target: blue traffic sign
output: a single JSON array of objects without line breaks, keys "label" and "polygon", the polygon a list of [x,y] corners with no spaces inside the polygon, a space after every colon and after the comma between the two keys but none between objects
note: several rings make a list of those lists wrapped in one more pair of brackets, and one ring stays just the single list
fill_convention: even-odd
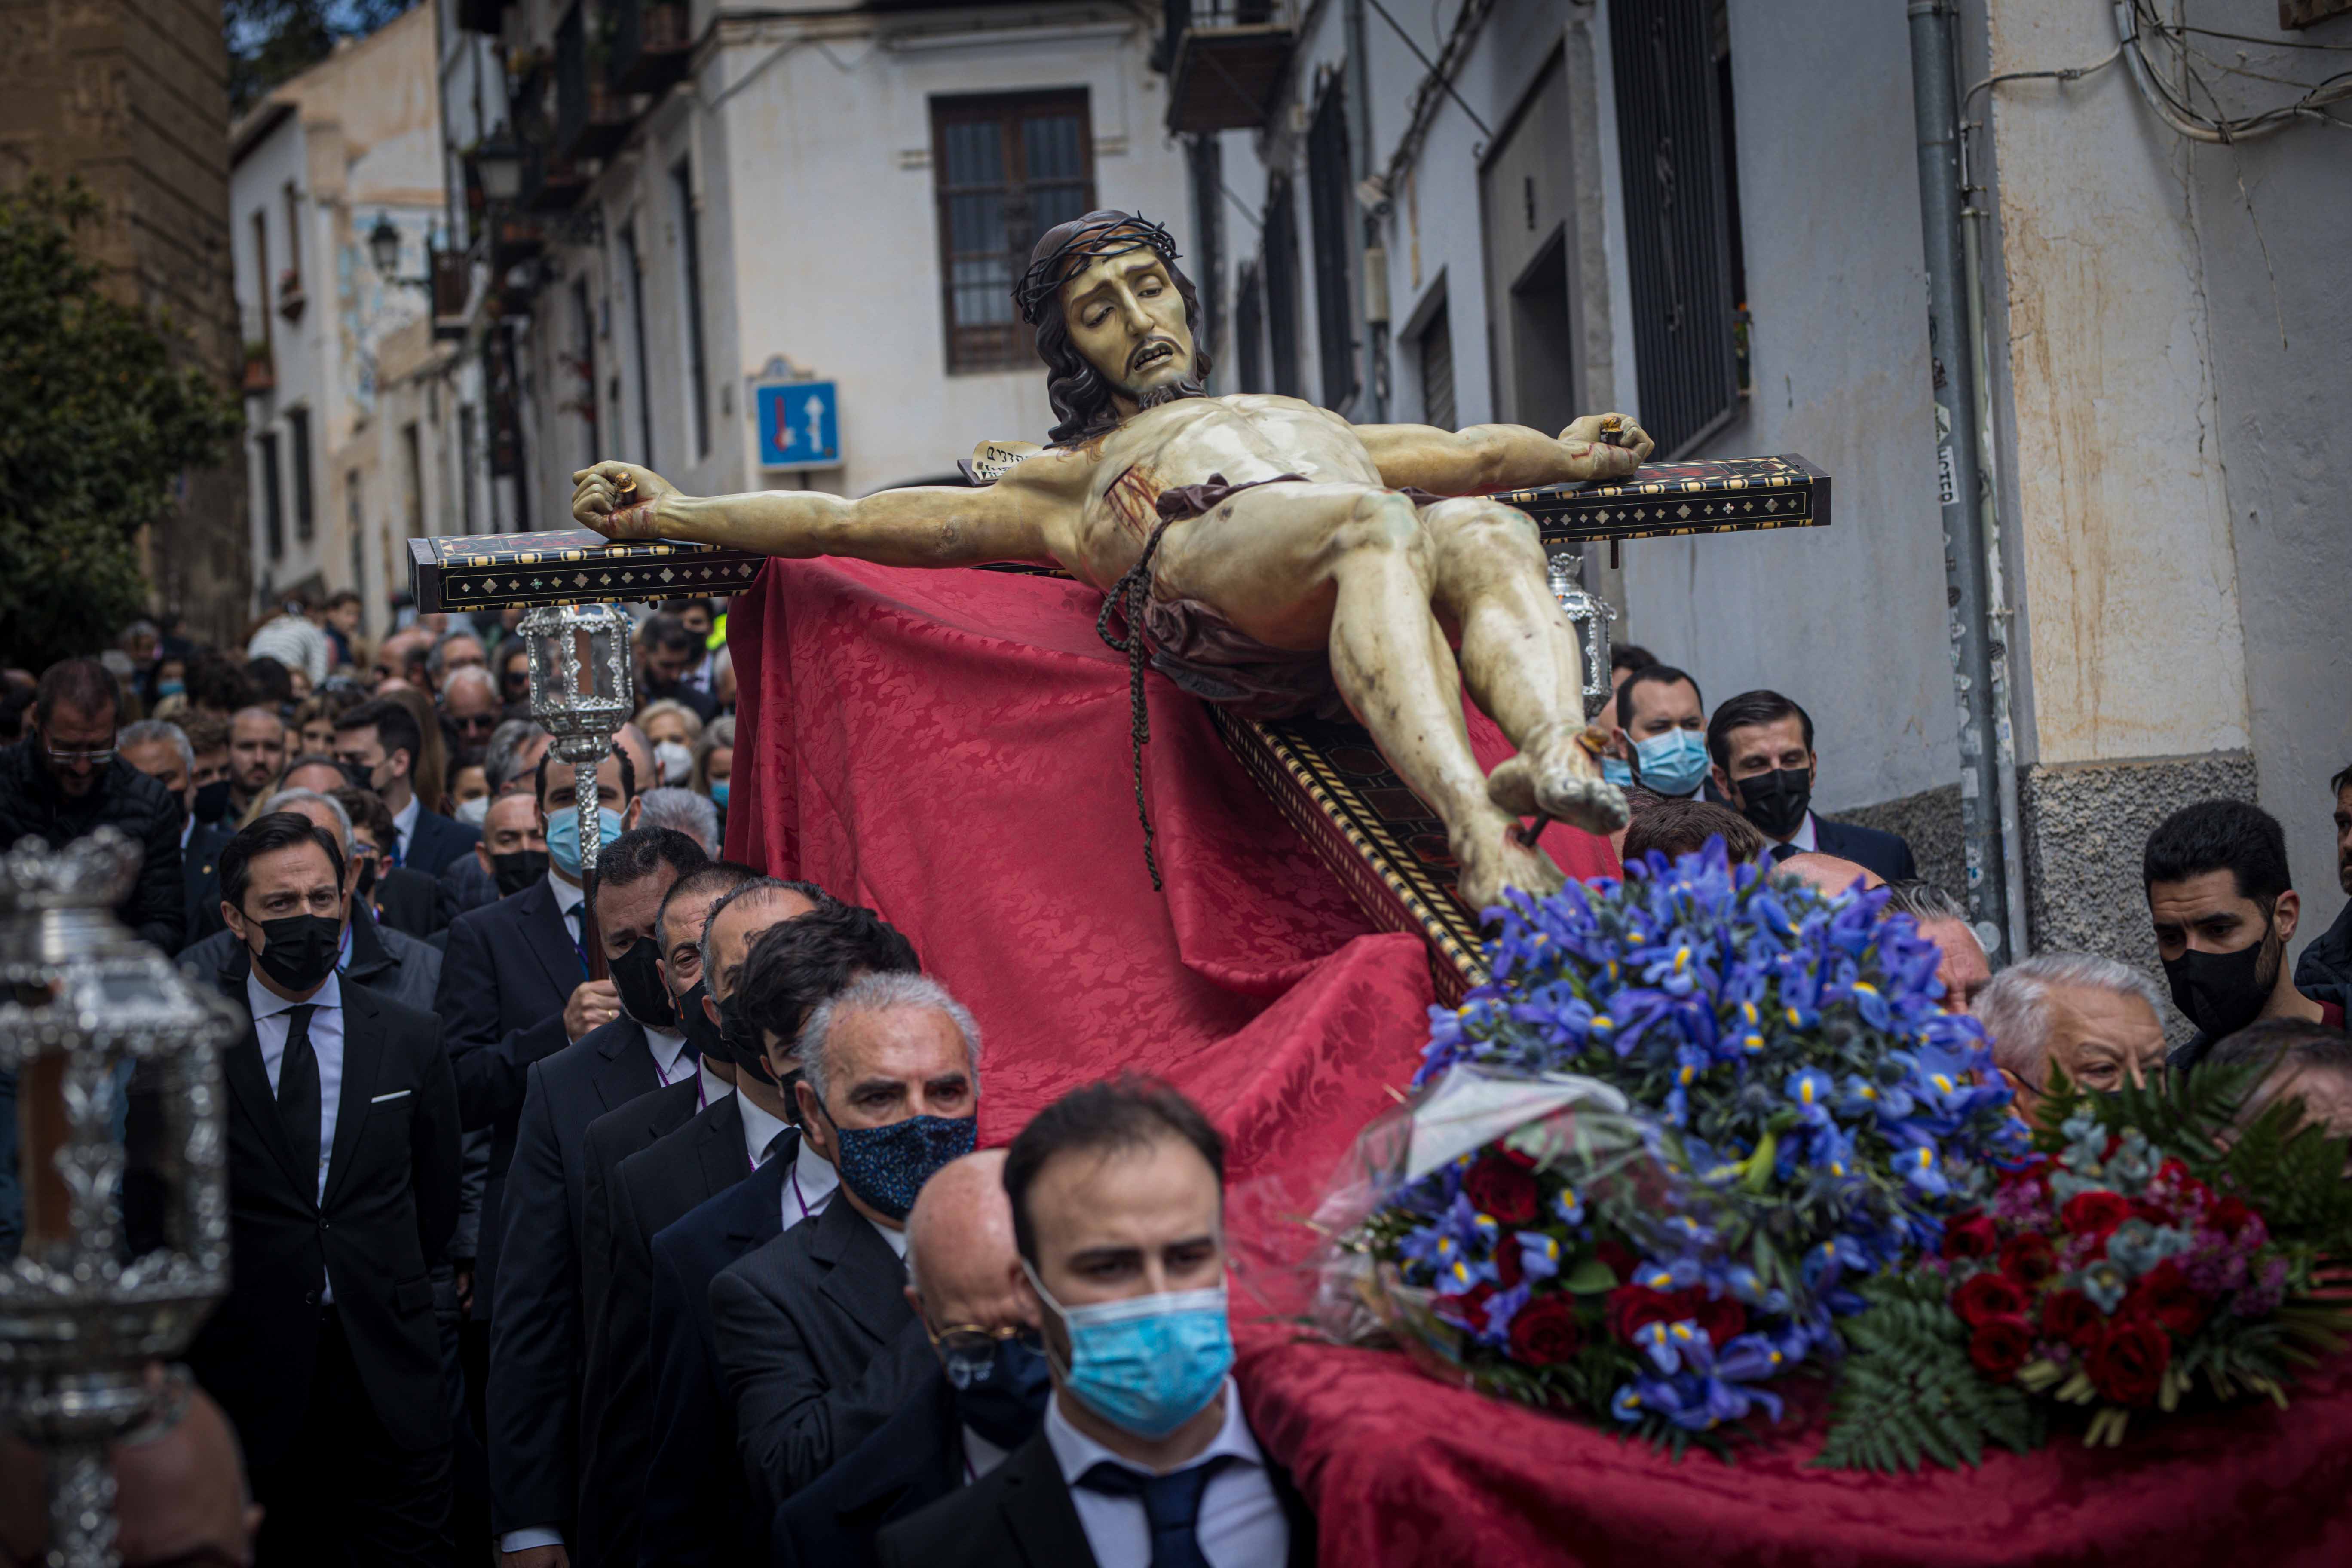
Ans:
[{"label": "blue traffic sign", "polygon": [[761,466],[773,469],[838,466],[841,462],[836,384],[830,381],[794,381],[761,385],[757,389]]}]

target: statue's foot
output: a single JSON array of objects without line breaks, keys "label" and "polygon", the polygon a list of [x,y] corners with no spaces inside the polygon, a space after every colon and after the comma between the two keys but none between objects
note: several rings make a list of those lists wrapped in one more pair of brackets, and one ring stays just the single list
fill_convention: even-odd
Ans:
[{"label": "statue's foot", "polygon": [[1631,816],[1622,790],[1601,776],[1598,761],[1581,739],[1581,728],[1562,723],[1544,732],[1528,750],[1504,762],[1488,776],[1488,799],[1501,810],[1524,818],[1541,813],[1593,834],[1607,835],[1625,826]]},{"label": "statue's foot", "polygon": [[1475,821],[1449,832],[1449,845],[1460,868],[1456,889],[1463,902],[1476,913],[1501,903],[1506,888],[1515,888],[1539,898],[1560,889],[1566,877],[1541,848],[1521,842],[1518,824],[1497,813],[1481,815]]}]

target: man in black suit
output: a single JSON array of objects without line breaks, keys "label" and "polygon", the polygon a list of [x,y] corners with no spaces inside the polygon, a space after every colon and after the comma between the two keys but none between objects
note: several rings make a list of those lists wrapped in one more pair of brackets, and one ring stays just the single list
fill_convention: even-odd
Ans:
[{"label": "man in black suit", "polygon": [[423,738],[414,713],[388,697],[366,702],[341,714],[335,721],[336,758],[353,773],[353,779],[377,793],[391,812],[399,840],[393,862],[436,879],[447,863],[472,847],[480,836],[477,829],[424,808],[414,789],[413,773],[423,752]]},{"label": "man in black suit", "polygon": [[665,898],[681,877],[702,868],[707,858],[690,838],[667,829],[639,827],[607,847],[601,864],[596,924],[623,1010],[622,1016],[530,1067],[501,1210],[503,1229],[491,1319],[487,1393],[490,1485],[501,1549],[515,1564],[557,1561],[548,1550],[577,1540],[572,1520],[579,1489],[577,1447],[582,1343],[582,1274],[578,1249],[585,1190],[580,1142],[595,1118],[665,1086],[696,1080],[696,1055],[680,1030],[674,998],[661,981],[656,925]]},{"label": "man in black suit", "polygon": [[[824,1211],[838,1185],[838,1174],[821,1154],[795,1140],[750,1177],[696,1208],[654,1237],[651,1327],[655,1379],[652,1462],[647,1475],[641,1558],[670,1568],[726,1563],[761,1555],[769,1520],[753,1510],[737,1456],[734,1415],[719,1379],[709,1287],[716,1274],[788,1227]],[[796,1039],[811,1011],[861,973],[916,972],[912,945],[872,910],[827,900],[811,913],[771,926],[753,942],[730,997],[734,1012],[762,1041],[764,1081],[789,1083],[797,1078]]]},{"label": "man in black suit", "polygon": [[934,981],[915,973],[876,973],[856,980],[813,1013],[801,1036],[796,1095],[803,1140],[839,1171],[842,1196],[811,1222],[795,1226],[719,1274],[709,1288],[719,1361],[737,1419],[739,1447],[756,1503],[767,1514],[880,1426],[920,1384],[934,1363],[923,1327],[905,1300],[905,1219],[925,1178],[975,1146],[980,1037],[971,1016]]},{"label": "man in black suit", "polygon": [[132,768],[154,779],[180,800],[184,814],[180,826],[180,845],[185,896],[186,924],[182,941],[190,945],[210,930],[218,929],[219,884],[216,865],[218,853],[233,834],[220,824],[206,825],[196,821],[195,761],[192,744],[179,725],[152,719],[124,727],[117,736],[117,754]]},{"label": "man in black suit", "polygon": [[[987,1475],[878,1534],[877,1557],[891,1568],[1271,1568],[1315,1562],[1314,1519],[1286,1478],[1258,1447],[1230,1373],[1233,1355],[1226,1318],[1222,1139],[1200,1111],[1165,1084],[1130,1077],[1078,1089],[1039,1113],[1013,1140],[1003,1170],[1020,1257],[1009,1277],[1040,1327],[1055,1389],[1041,1430]],[[1121,1363],[1141,1354],[1154,1363],[1147,1375]]]},{"label": "man in black suit", "polygon": [[[591,1341],[591,1408],[597,1410],[588,1440],[597,1447],[597,1471],[583,1499],[583,1536],[604,1543],[604,1562],[636,1560],[654,1393],[652,1349],[652,1238],[663,1229],[753,1173],[765,1157],[794,1152],[781,1091],[746,1068],[734,1037],[722,1028],[719,1044],[734,1067],[732,1093],[713,1100],[680,1126],[618,1163],[606,1185],[604,1307]],[[698,946],[700,994],[688,994],[709,1026],[725,1015],[710,996],[730,997],[752,941],[769,926],[809,913],[826,896],[812,886],[753,877],[711,903]],[[636,1117],[621,1112],[619,1136]]]},{"label": "man in black suit", "polygon": [[1817,770],[1813,722],[1802,708],[1778,692],[1759,689],[1725,701],[1707,721],[1706,742],[1715,785],[1768,839],[1767,858],[1775,866],[1796,853],[1816,852],[1853,861],[1890,882],[1916,879],[1917,873],[1912,850],[1900,836],[1866,826],[1819,818],[1809,809]]},{"label": "man in black suit", "polygon": [[390,809],[374,792],[347,784],[330,791],[351,816],[353,826],[355,856],[360,859],[356,879],[359,891],[383,925],[422,939],[438,939],[449,921],[439,898],[439,884],[434,877],[394,862],[390,847],[398,838]]},{"label": "man in black suit", "polygon": [[[663,983],[677,1001],[682,1027],[698,1059],[694,1081],[668,1084],[595,1120],[583,1138],[583,1194],[581,1245],[583,1371],[577,1556],[591,1563],[627,1565],[637,1562],[638,1502],[643,1497],[646,1407],[650,1397],[644,1338],[649,1303],[643,1294],[624,1301],[614,1287],[613,1201],[620,1162],[680,1128],[703,1109],[733,1096],[734,1068],[701,1005],[700,943],[710,909],[736,888],[761,878],[751,867],[721,860],[675,882],[656,919]],[[617,1317],[626,1336],[616,1342],[612,1333]]]},{"label": "man in black suit", "polygon": [[222,987],[253,1016],[242,1039],[226,1053],[232,1290],[189,1351],[189,1364],[236,1424],[264,1515],[259,1560],[269,1563],[448,1563],[450,1432],[443,1358],[429,1277],[455,1223],[457,1181],[457,1106],[436,1019],[339,979],[334,966],[350,911],[344,866],[332,836],[293,812],[265,815],[233,839],[220,859],[226,921],[239,944]]},{"label": "man in black suit", "polygon": [[[576,827],[568,856],[552,853],[547,875],[494,905],[462,915],[448,930],[439,1003],[465,1125],[493,1131],[471,1289],[472,1318],[487,1326],[495,1289],[502,1196],[530,1064],[620,1016],[614,983],[587,979]],[[625,755],[608,754],[595,776],[607,838],[617,838],[635,822],[635,780]],[[538,816],[542,824],[574,820],[574,766],[552,756],[543,758],[536,779]]]},{"label": "man in black suit", "polygon": [[873,1563],[875,1533],[990,1471],[1036,1432],[1052,1386],[1027,1305],[1012,1284],[1018,1268],[1010,1205],[1002,1182],[1005,1151],[988,1149],[950,1163],[924,1185],[908,1219],[908,1300],[922,1320],[940,1363],[883,1426],[782,1506],[773,1521],[770,1560],[775,1568],[865,1568]]}]

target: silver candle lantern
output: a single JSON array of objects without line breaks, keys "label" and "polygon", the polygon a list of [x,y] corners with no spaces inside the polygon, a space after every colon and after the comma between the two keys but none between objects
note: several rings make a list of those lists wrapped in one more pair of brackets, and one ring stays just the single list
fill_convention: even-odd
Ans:
[{"label": "silver candle lantern", "polygon": [[[113,913],[138,871],[139,848],[109,827],[56,851],[32,839],[0,856],[0,1068],[17,1074],[26,1232],[21,1256],[0,1271],[0,1417],[51,1453],[51,1563],[66,1568],[108,1568],[119,1561],[107,1444],[148,1420],[153,1400],[145,1367],[181,1352],[227,1288],[229,1258],[220,1056],[242,1026],[236,1008],[193,984],[160,952],[139,942]],[[126,1226],[126,1200],[134,1195],[138,1224]]]},{"label": "silver candle lantern", "polygon": [[1549,561],[1549,585],[1557,604],[1580,635],[1583,680],[1581,690],[1585,718],[1589,722],[1597,717],[1612,697],[1610,623],[1616,616],[1613,606],[1581,585],[1581,554],[1572,549],[1550,554]]},{"label": "silver candle lantern", "polygon": [[594,935],[597,867],[601,844],[601,820],[595,774],[616,732],[635,713],[631,619],[614,605],[566,604],[539,607],[527,614],[517,627],[528,648],[531,710],[536,721],[551,733],[554,754],[573,765],[585,907],[583,934],[592,979],[606,977],[602,943]]}]

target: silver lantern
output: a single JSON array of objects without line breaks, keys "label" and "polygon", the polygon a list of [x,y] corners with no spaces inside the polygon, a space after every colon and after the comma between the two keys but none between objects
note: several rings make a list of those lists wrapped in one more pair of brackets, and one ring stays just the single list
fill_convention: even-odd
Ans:
[{"label": "silver lantern", "polygon": [[1614,692],[1611,678],[1611,642],[1609,626],[1616,615],[1612,605],[1584,588],[1581,582],[1581,552],[1564,551],[1549,556],[1549,586],[1560,609],[1580,634],[1583,679],[1581,693],[1586,721],[1595,720]]},{"label": "silver lantern", "polygon": [[605,977],[602,942],[594,938],[596,874],[601,846],[601,823],[594,775],[620,727],[634,715],[633,622],[614,605],[565,604],[531,609],[518,625],[528,649],[530,706],[535,720],[551,734],[551,752],[588,776],[583,787],[575,787],[586,910],[583,925],[592,977]]},{"label": "silver lantern", "polygon": [[[26,1232],[21,1256],[0,1271],[0,1417],[51,1453],[51,1564],[100,1568],[118,1563],[108,1444],[148,1420],[153,1402],[146,1365],[179,1353],[227,1289],[229,1259],[221,1054],[243,1027],[238,1009],[188,980],[162,952],[141,942],[112,913],[130,888],[142,858],[136,846],[109,827],[56,851],[32,839],[0,856],[0,1068],[17,1074]],[[125,1195],[137,1190],[147,1237],[134,1238],[125,1222]]]}]

